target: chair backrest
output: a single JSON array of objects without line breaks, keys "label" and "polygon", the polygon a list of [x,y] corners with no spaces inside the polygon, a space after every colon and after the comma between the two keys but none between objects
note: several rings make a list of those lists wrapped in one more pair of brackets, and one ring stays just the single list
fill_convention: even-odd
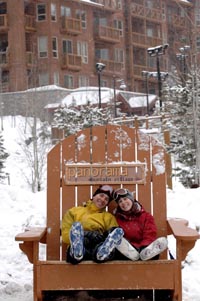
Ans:
[{"label": "chair backrest", "polygon": [[[56,145],[48,154],[47,169],[47,259],[52,260],[62,260],[65,252],[65,246],[62,246],[60,234],[60,223],[66,210],[70,208],[81,204],[89,199],[97,187],[101,184],[107,183],[115,188],[121,185],[135,192],[135,198],[141,202],[145,209],[153,214],[158,228],[158,236],[167,236],[166,213],[166,192],[165,149],[156,139],[140,130],[123,125],[107,125],[88,128],[73,135],[69,136]],[[109,210],[112,211],[115,205],[112,201]]]}]

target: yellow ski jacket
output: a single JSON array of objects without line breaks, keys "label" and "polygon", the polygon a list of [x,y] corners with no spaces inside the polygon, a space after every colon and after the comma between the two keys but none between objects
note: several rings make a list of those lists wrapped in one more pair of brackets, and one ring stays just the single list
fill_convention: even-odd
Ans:
[{"label": "yellow ski jacket", "polygon": [[116,220],[114,216],[110,213],[105,211],[105,207],[104,209],[100,209],[96,207],[92,200],[89,200],[86,204],[85,206],[74,207],[68,210],[65,214],[62,221],[62,240],[68,245],[70,244],[69,237],[70,228],[74,222],[80,222],[82,225],[84,230],[87,231],[98,231],[102,234],[106,231],[113,227],[117,227],[118,225]]}]

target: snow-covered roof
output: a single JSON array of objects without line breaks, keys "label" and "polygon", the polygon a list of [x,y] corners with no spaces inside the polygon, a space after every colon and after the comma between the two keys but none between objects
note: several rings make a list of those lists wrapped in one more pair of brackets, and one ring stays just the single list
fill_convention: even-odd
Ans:
[{"label": "snow-covered roof", "polygon": [[37,87],[30,89],[28,89],[27,92],[43,91],[56,90],[61,90],[68,91],[70,92],[71,90],[64,88],[61,87],[56,85],[49,85],[45,86]]},{"label": "snow-covered roof", "polygon": [[[99,100],[99,88],[97,87],[83,87],[81,88],[75,89],[68,95],[64,98],[62,99],[61,104],[64,105],[68,106],[73,105],[78,106],[85,105],[89,103],[92,105],[94,104],[98,104]],[[122,97],[129,103],[130,107],[134,108],[137,107],[144,107],[147,105],[147,101],[146,94],[126,91],[116,90],[116,95],[121,94]],[[101,87],[101,103],[107,103],[114,99],[114,90],[110,88],[105,87]],[[151,95],[150,93],[149,98],[149,103],[150,103],[156,99],[156,95]]]}]

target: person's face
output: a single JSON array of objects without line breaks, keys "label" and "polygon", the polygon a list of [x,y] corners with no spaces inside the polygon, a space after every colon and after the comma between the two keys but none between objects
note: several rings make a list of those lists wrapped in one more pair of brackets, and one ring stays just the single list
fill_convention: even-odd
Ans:
[{"label": "person's face", "polygon": [[131,201],[128,197],[121,197],[118,203],[118,204],[121,209],[122,210],[126,212],[130,211],[133,205],[132,199]]},{"label": "person's face", "polygon": [[109,202],[109,198],[107,194],[101,193],[98,194],[93,197],[93,202],[96,206],[96,207],[100,209],[105,207],[107,206]]}]

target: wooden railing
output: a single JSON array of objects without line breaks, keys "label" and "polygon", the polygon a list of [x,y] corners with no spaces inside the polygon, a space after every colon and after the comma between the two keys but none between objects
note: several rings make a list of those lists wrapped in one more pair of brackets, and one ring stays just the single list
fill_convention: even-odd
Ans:
[{"label": "wooden railing", "polygon": [[146,47],[153,47],[157,45],[161,45],[163,42],[162,38],[146,36],[146,35],[134,32],[132,34],[132,43],[135,44],[142,45]]},{"label": "wooden railing", "polygon": [[108,60],[99,59],[100,62],[106,65],[106,70],[105,68],[104,73],[111,72],[116,72],[121,73],[124,67],[124,64],[123,63],[114,61]]},{"label": "wooden railing", "polygon": [[76,35],[80,34],[82,32],[82,28],[81,21],[80,19],[65,17],[61,17],[61,30]]},{"label": "wooden railing", "polygon": [[3,65],[7,65],[9,63],[9,59],[8,52],[6,51],[2,51],[4,52],[0,52],[0,65],[2,66]]},{"label": "wooden railing", "polygon": [[117,43],[120,42],[120,30],[115,28],[106,26],[102,26],[100,25],[97,30],[96,35],[99,39],[109,42]]},{"label": "wooden railing", "polygon": [[8,29],[8,18],[7,14],[1,14],[0,17],[0,30],[4,29]]},{"label": "wooden railing", "polygon": [[62,67],[63,69],[68,68],[75,71],[79,71],[81,69],[82,65],[82,57],[80,55],[70,54],[63,54],[62,63]]},{"label": "wooden railing", "polygon": [[36,22],[35,18],[37,17],[30,15],[25,15],[25,29],[28,31],[36,31]]},{"label": "wooden railing", "polygon": [[151,20],[162,22],[165,18],[165,16],[163,14],[161,9],[153,9],[145,7],[142,5],[134,3],[132,3],[131,6],[131,11],[132,15],[136,16],[137,17],[142,17],[148,19],[153,19]]}]

